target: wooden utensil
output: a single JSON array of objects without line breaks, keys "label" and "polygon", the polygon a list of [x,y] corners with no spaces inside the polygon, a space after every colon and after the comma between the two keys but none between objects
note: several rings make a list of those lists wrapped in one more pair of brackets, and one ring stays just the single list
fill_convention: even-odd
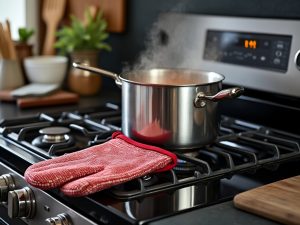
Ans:
[{"label": "wooden utensil", "polygon": [[54,55],[55,53],[54,46],[53,46],[55,42],[55,35],[58,25],[64,14],[66,2],[66,0],[44,0],[43,4],[42,17],[45,22],[47,27],[44,45],[43,48],[43,55]]},{"label": "wooden utensil", "polygon": [[2,47],[3,49],[2,44],[2,34],[3,36],[2,31],[0,28],[0,59],[2,59],[3,58],[2,53],[3,55],[2,51],[3,51]]},{"label": "wooden utensil", "polygon": [[[67,10],[69,14],[73,15],[82,20],[84,19],[84,12],[87,7],[91,6],[95,6],[99,8],[99,10],[103,12],[104,17],[107,21],[108,25],[107,30],[110,32],[124,32],[125,28],[126,16],[126,0],[87,0],[83,1],[73,0],[68,0],[68,10]],[[65,15],[65,19],[68,20],[68,15]]]},{"label": "wooden utensil", "polygon": [[0,51],[2,55],[3,58],[6,59],[16,60],[17,59],[15,47],[12,39],[11,36],[10,24],[8,20],[6,20],[6,23],[4,27],[1,22],[0,25]]},{"label": "wooden utensil", "polygon": [[241,193],[235,196],[234,203],[236,207],[255,214],[286,224],[300,224],[300,176],[296,176],[260,187]]},{"label": "wooden utensil", "polygon": [[[93,5],[92,5],[88,7],[88,12],[93,20],[94,20],[99,10],[99,8],[97,6]],[[84,18],[83,22],[84,26],[87,26],[88,22],[88,17],[84,17]]]},{"label": "wooden utensil", "polygon": [[0,23],[0,50],[3,58],[5,59],[9,59],[9,51],[6,41],[7,43],[6,38],[6,37],[4,29],[2,23]]},{"label": "wooden utensil", "polygon": [[17,56],[13,40],[12,41],[11,32],[10,23],[7,19],[6,22],[4,30],[5,35],[7,44],[7,46],[9,54],[9,58],[13,60],[16,60],[17,58]]}]

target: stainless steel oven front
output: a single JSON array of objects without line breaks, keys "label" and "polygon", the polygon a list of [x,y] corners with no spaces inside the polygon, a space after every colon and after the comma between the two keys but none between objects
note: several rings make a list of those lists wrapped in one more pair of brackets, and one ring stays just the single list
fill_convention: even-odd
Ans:
[{"label": "stainless steel oven front", "polygon": [[163,33],[165,44],[159,47],[163,53],[163,57],[158,57],[158,63],[163,62],[165,66],[179,68],[191,68],[217,72],[225,76],[224,84],[237,85],[263,91],[297,97],[300,97],[300,73],[299,69],[300,61],[300,20],[295,20],[260,18],[254,18],[180,14],[170,14],[162,14],[156,28]]}]

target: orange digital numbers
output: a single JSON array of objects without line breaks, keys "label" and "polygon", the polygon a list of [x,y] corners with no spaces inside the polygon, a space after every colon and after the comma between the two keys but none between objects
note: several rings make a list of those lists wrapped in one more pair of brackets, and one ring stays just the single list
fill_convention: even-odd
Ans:
[{"label": "orange digital numbers", "polygon": [[257,45],[257,44],[256,40],[250,40],[246,39],[245,41],[244,39],[244,46],[245,48],[256,49]]}]

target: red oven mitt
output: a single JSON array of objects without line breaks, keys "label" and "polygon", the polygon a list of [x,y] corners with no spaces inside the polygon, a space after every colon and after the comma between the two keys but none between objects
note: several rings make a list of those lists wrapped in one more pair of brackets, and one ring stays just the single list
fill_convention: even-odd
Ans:
[{"label": "red oven mitt", "polygon": [[154,172],[162,172],[173,168],[177,162],[177,158],[175,154],[160,148],[140,143],[128,138],[119,132],[115,132],[111,141],[76,152],[45,161],[37,163],[29,167],[25,172],[25,178],[27,182],[33,186],[43,189],[48,189],[57,187],[61,187],[62,192],[70,196],[82,196],[90,194],[133,179]]}]

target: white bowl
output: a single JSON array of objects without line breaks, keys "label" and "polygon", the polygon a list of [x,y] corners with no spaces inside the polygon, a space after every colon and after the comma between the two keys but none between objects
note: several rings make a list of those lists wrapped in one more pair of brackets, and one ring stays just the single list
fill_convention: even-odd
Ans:
[{"label": "white bowl", "polygon": [[32,83],[53,84],[57,84],[61,85],[65,77],[67,68],[67,57],[61,56],[37,56],[33,57],[28,57],[24,59],[24,65],[27,77],[31,84]]}]

